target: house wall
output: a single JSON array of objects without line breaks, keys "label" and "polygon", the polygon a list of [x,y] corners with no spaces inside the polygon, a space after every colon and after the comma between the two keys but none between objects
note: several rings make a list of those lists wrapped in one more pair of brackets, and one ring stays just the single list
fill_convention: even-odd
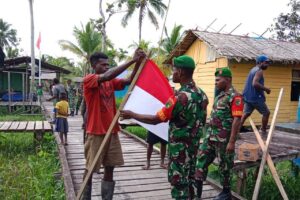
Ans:
[{"label": "house wall", "polygon": [[[294,122],[296,119],[297,108],[298,102],[290,100],[291,92],[292,72],[293,66],[289,65],[275,64],[277,65],[272,65],[268,67],[268,69],[264,71],[265,86],[271,88],[271,94],[267,95],[266,93],[266,102],[271,112],[271,115],[269,120],[269,124],[271,123],[273,115],[279,94],[280,88],[284,88],[284,91],[277,118],[276,122]],[[233,85],[239,92],[243,92],[245,82],[248,74],[251,69],[255,64],[241,64],[235,63],[237,64],[229,64],[233,74]],[[255,110],[252,116],[251,116],[257,124],[261,125],[261,118],[260,114]],[[300,69],[300,66],[295,67]]]},{"label": "house wall", "polygon": [[[13,91],[22,91],[22,74],[18,73],[12,73],[11,71],[10,75],[11,75],[10,79],[11,79],[10,85],[11,83],[11,89],[12,87]],[[4,72],[0,72],[0,94],[7,92],[8,88],[8,73]]]},{"label": "house wall", "polygon": [[207,49],[208,49],[206,44],[199,40],[196,40],[187,51],[185,54],[191,56],[194,60],[196,64],[196,69],[195,69],[193,78],[197,85],[199,87],[204,90],[208,97],[209,98],[208,113],[210,113],[212,108],[214,95],[215,87],[215,78],[214,74],[216,70],[216,68],[226,67],[228,64],[227,58],[217,58],[215,61],[211,62],[206,62],[206,61],[208,54]]},{"label": "house wall", "polygon": [[[254,63],[243,64],[237,63],[230,63],[226,57],[218,58],[211,62],[206,62],[210,52],[208,46],[203,42],[199,40],[196,40],[185,53],[193,58],[196,64],[196,68],[193,77],[198,87],[202,88],[209,98],[208,113],[210,114],[213,103],[215,84],[215,79],[214,75],[216,68],[229,66],[232,71],[233,77],[233,85],[241,94],[243,90],[246,78],[250,70],[254,65]],[[292,69],[300,69],[300,65],[292,66],[294,65],[281,65],[277,64],[269,67],[268,70],[264,71],[265,83],[266,86],[271,88],[271,95],[266,95],[267,101],[267,105],[269,106],[271,113],[269,124],[271,123],[272,118],[276,104],[280,89],[282,87],[284,88],[284,92],[280,106],[277,122],[295,122],[296,117],[298,101],[290,101],[292,76]],[[255,111],[252,116],[257,125],[261,125],[261,116]],[[246,121],[245,125],[249,125],[249,121]],[[175,88],[179,88],[178,84]]]}]

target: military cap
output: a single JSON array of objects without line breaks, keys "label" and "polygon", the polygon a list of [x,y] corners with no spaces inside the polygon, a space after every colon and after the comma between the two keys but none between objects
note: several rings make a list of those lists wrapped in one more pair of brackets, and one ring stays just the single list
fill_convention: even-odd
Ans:
[{"label": "military cap", "polygon": [[227,67],[223,67],[225,68],[217,68],[215,74],[216,77],[222,76],[223,77],[232,77],[232,75],[231,70]]},{"label": "military cap", "polygon": [[194,60],[190,57],[186,55],[181,55],[183,56],[175,57],[174,56],[173,63],[174,67],[180,68],[191,69],[195,69],[195,64]]}]

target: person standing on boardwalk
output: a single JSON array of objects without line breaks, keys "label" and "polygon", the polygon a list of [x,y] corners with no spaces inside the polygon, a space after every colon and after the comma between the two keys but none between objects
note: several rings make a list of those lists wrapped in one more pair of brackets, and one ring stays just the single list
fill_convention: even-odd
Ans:
[{"label": "person standing on boardwalk", "polygon": [[271,89],[264,86],[264,80],[263,71],[267,69],[271,62],[269,59],[266,55],[261,55],[257,57],[256,62],[256,66],[252,68],[248,75],[243,93],[244,98],[245,102],[244,113],[242,117],[241,123],[241,127],[242,127],[245,121],[252,113],[255,109],[262,115],[262,125],[260,130],[263,135],[265,136],[267,132],[266,133],[270,113],[269,109],[265,102],[266,100],[264,92],[268,94],[272,93],[271,92]]},{"label": "person standing on boardwalk", "polygon": [[166,169],[167,167],[164,163],[166,152],[166,146],[168,142],[149,131],[147,133],[147,138],[146,140],[148,144],[147,147],[147,158],[146,165],[141,168],[145,170],[151,169],[150,168],[150,162],[153,150],[153,148],[154,144],[159,143],[160,143],[160,152],[161,158],[160,167]]},{"label": "person standing on boardwalk", "polygon": [[76,94],[77,98],[75,111],[75,115],[78,115],[78,112],[80,108],[83,98],[83,85],[81,82],[80,84],[76,89]]},{"label": "person standing on boardwalk", "polygon": [[[109,62],[108,57],[106,54],[99,52],[93,54],[90,58],[91,65],[95,72],[94,74],[89,74],[83,78],[83,84],[84,98],[86,102],[87,118],[85,126],[87,135],[85,146],[86,169],[89,169],[92,164],[113,119],[116,113],[116,106],[114,92],[116,90],[121,90],[125,88],[125,86],[130,84],[137,70],[145,56],[144,52],[138,49],[135,53],[133,59],[122,65],[113,68],[109,68]],[[113,172],[115,166],[123,165],[124,163],[121,146],[119,139],[118,132],[120,130],[117,124],[113,129],[109,144],[106,153],[103,157],[102,163],[100,157],[95,167],[94,172],[98,172],[103,163],[104,168],[104,176],[101,185],[101,195],[103,200],[111,200],[113,196],[115,183],[113,180]],[[135,62],[135,67],[130,77],[123,79],[119,79],[115,78]],[[87,185],[83,194],[83,199],[91,199],[92,181],[92,176],[89,180]],[[86,170],[84,177],[87,173],[87,170]]]},{"label": "person standing on boardwalk", "polygon": [[55,107],[56,109],[57,114],[56,119],[56,130],[59,134],[62,146],[63,145],[68,145],[67,141],[68,125],[68,120],[67,122],[69,103],[68,105],[67,97],[66,93],[61,93],[60,96],[60,101],[56,103]]},{"label": "person standing on boardwalk", "polygon": [[56,103],[60,100],[62,92],[63,93],[67,93],[65,88],[63,84],[60,83],[58,78],[54,78],[53,80],[52,91],[52,97],[51,97],[46,100],[50,101],[54,100],[53,105],[54,105],[53,114],[53,119],[52,123],[55,123],[56,119],[56,111],[55,107]]},{"label": "person standing on boardwalk", "polygon": [[206,179],[209,165],[213,162],[216,157],[220,159],[219,167],[221,176],[220,181],[223,186],[223,191],[214,200],[227,200],[231,199],[230,185],[231,173],[233,167],[234,157],[235,143],[239,128],[243,111],[243,100],[242,95],[235,90],[232,85],[232,75],[229,68],[219,68],[215,73],[215,84],[220,93],[215,98],[211,114],[209,120],[205,138],[198,151],[196,166],[195,179],[200,181],[200,184],[203,185],[203,183]]},{"label": "person standing on boardwalk", "polygon": [[139,114],[126,110],[121,111],[121,116],[125,119],[133,118],[144,123],[152,124],[156,124],[169,121],[169,145],[168,152],[169,158],[168,179],[171,185],[171,194],[173,199],[193,199],[198,196],[199,185],[194,178],[196,157],[200,139],[202,135],[202,129],[205,124],[206,118],[206,110],[208,103],[208,99],[205,93],[199,88],[196,85],[192,78],[195,67],[195,62],[191,57],[184,55],[173,59],[173,83],[180,83],[181,86],[174,98],[170,98],[164,107],[154,115],[147,115]]},{"label": "person standing on boardwalk", "polygon": [[69,79],[67,81],[67,87],[66,87],[67,89],[68,99],[70,110],[70,116],[74,116],[75,110],[75,105],[76,91],[74,87],[74,85],[72,85],[72,81],[73,80]]}]

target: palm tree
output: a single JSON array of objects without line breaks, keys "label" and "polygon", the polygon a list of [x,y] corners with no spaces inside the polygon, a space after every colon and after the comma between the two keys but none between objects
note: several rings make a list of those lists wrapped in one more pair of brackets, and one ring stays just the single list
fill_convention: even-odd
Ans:
[{"label": "palm tree", "polygon": [[181,34],[182,25],[178,25],[178,26],[175,24],[171,32],[171,35],[169,35],[167,29],[164,30],[166,35],[166,39],[165,37],[162,41],[161,47],[165,54],[168,54],[165,56],[168,56],[171,52],[177,45],[181,40],[182,38],[182,32]]},{"label": "palm tree", "polygon": [[7,47],[17,46],[18,42],[17,35],[16,37],[17,32],[16,30],[11,28],[11,24],[6,23],[6,22],[2,20],[4,19],[0,19],[0,45],[2,48]]},{"label": "palm tree", "polygon": [[73,32],[78,44],[75,44],[67,40],[61,40],[60,39],[59,44],[63,50],[67,50],[71,52],[76,55],[84,61],[85,65],[82,70],[84,75],[88,72],[89,67],[89,57],[95,52],[100,50],[101,48],[102,41],[102,37],[100,33],[96,31],[95,30],[93,24],[89,21],[84,27],[81,23],[81,29],[75,26]]},{"label": "palm tree", "polygon": [[125,15],[122,20],[122,25],[125,27],[128,23],[128,21],[132,16],[138,8],[139,16],[138,20],[139,24],[139,44],[141,41],[142,24],[145,16],[147,14],[150,20],[157,30],[159,27],[157,19],[154,13],[150,8],[153,8],[156,13],[163,17],[165,11],[167,7],[162,1],[163,0],[128,0],[126,3],[127,9],[128,9]]}]

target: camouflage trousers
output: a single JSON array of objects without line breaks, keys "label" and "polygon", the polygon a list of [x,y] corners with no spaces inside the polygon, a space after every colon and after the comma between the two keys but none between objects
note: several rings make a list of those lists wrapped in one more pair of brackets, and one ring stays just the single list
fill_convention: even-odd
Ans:
[{"label": "camouflage trousers", "polygon": [[82,96],[78,96],[76,104],[76,110],[79,110],[82,102],[82,98],[83,100]]},{"label": "camouflage trousers", "polygon": [[[170,161],[169,166],[168,175],[168,179],[171,185],[171,192],[172,198],[180,200],[187,199],[194,199],[197,192],[197,183],[194,178],[195,171],[195,167],[196,155],[189,155],[187,151],[181,151],[178,156],[179,158],[177,158],[169,154]],[[185,162],[182,162],[182,158],[186,156]]]},{"label": "camouflage trousers", "polygon": [[68,98],[69,107],[71,112],[74,112],[75,110],[75,97],[72,96]]},{"label": "camouflage trousers", "polygon": [[209,165],[213,162],[216,157],[217,157],[219,162],[220,182],[223,186],[224,187],[230,187],[230,185],[232,170],[234,163],[234,153],[226,153],[227,142],[222,142],[210,141],[209,138],[205,138],[203,143],[204,144],[200,145],[199,151],[197,157],[196,167],[195,178],[197,180],[205,181],[206,179]]}]

